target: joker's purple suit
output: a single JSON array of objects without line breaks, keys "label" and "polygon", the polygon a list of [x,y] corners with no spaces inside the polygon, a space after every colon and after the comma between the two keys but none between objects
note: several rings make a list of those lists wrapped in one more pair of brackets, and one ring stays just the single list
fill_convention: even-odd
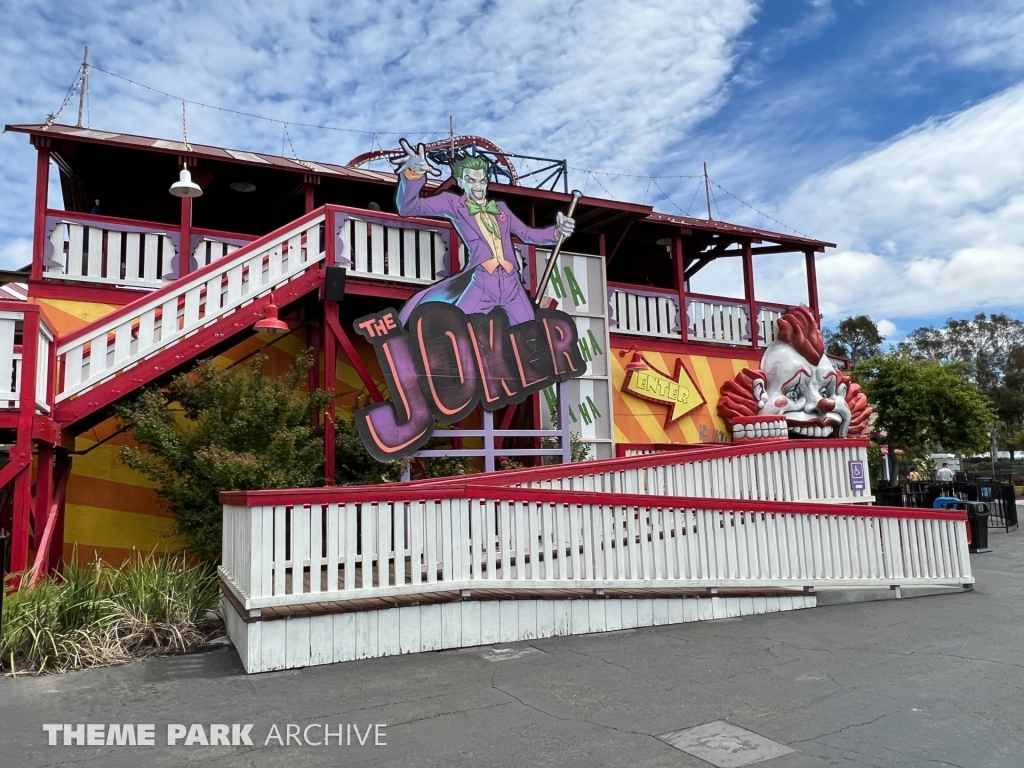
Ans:
[{"label": "joker's purple suit", "polygon": [[421,303],[433,301],[452,303],[467,314],[486,313],[496,307],[502,307],[513,325],[535,320],[534,307],[521,281],[519,265],[511,240],[512,234],[525,243],[536,245],[554,245],[557,239],[555,227],[537,229],[528,227],[512,213],[504,202],[496,202],[499,213],[495,218],[500,231],[502,258],[512,267],[510,272],[500,267],[489,273],[483,264],[496,257],[475,218],[467,209],[467,196],[444,193],[424,198],[419,195],[425,184],[425,177],[411,179],[400,171],[396,197],[396,204],[399,215],[445,218],[452,222],[468,252],[468,262],[459,272],[436,283],[411,297],[400,310],[400,320],[404,324],[415,307]]}]

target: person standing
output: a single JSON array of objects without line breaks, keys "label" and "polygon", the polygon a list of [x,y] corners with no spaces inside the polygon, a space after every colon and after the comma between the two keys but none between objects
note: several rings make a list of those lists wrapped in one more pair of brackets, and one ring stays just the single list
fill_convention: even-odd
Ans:
[{"label": "person standing", "polygon": [[949,467],[947,462],[943,462],[941,467],[936,474],[937,480],[941,483],[952,483],[954,478],[954,472]]}]

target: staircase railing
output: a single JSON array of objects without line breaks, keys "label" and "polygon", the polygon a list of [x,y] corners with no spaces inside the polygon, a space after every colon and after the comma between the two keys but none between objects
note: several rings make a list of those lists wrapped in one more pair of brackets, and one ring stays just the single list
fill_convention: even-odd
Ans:
[{"label": "staircase railing", "polygon": [[179,280],[166,286],[59,340],[57,355],[60,373],[57,383],[57,403],[65,401],[225,317],[299,275],[324,258],[323,229],[326,211],[319,209],[276,231],[255,241]]}]

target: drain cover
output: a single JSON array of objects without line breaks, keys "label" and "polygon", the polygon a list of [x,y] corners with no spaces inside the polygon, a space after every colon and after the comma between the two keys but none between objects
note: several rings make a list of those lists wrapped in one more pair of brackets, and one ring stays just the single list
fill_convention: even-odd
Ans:
[{"label": "drain cover", "polygon": [[719,768],[739,768],[794,752],[791,748],[724,721],[717,721],[691,728],[664,734],[657,737],[670,745],[686,753],[703,760]]}]

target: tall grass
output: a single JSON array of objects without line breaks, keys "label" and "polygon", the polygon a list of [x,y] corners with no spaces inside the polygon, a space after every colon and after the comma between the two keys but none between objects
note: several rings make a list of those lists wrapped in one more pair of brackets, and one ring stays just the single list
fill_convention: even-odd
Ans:
[{"label": "tall grass", "polygon": [[137,554],[116,568],[98,560],[90,565],[67,564],[61,579],[48,579],[5,596],[0,634],[0,665],[13,674],[56,672],[122,663],[135,658],[190,650],[204,641],[216,627],[209,614],[218,604],[218,578],[211,565],[190,563],[181,555],[160,556]]}]

